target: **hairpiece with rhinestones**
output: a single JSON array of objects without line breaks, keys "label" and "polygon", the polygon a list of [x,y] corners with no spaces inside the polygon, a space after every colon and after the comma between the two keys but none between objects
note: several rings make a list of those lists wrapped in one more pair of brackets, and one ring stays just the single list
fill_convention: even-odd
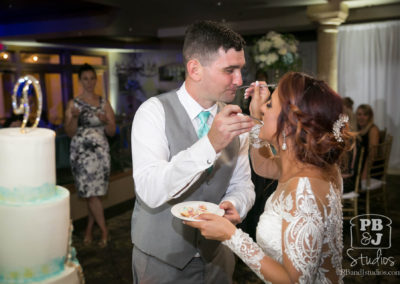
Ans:
[{"label": "hairpiece with rhinestones", "polygon": [[344,114],[340,114],[338,119],[334,122],[333,127],[333,134],[337,142],[343,142],[343,140],[341,134],[341,128],[344,127],[345,123],[347,123],[349,119],[349,117],[348,116]]}]

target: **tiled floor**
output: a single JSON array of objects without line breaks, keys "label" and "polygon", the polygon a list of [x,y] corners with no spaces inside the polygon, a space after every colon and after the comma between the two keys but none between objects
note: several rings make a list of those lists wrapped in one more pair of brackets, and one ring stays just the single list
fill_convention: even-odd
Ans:
[{"label": "tiled floor", "polygon": [[[84,219],[75,223],[75,230],[73,244],[77,250],[77,256],[83,268],[87,284],[100,284],[104,283],[111,284],[118,283],[116,284],[132,283],[131,266],[131,257],[132,245],[130,239],[130,219],[133,206],[133,201],[129,201],[111,210],[106,211],[107,222],[112,240],[106,248],[101,249],[94,243],[89,246],[83,246],[82,240],[84,225]],[[382,255],[376,249],[370,250],[358,250],[349,251],[349,255],[358,260],[356,262],[348,256],[346,252],[351,247],[350,240],[350,227],[348,223],[344,223],[344,238],[343,267],[344,271],[347,275],[344,279],[344,283],[360,283],[364,284],[375,283],[400,283],[400,180],[400,176],[388,176],[389,213],[386,215],[392,220],[391,229],[391,247],[387,249],[381,249]],[[244,264],[238,261],[234,276],[234,283],[240,284],[255,283],[263,283]],[[373,209],[374,213],[384,214],[376,203]],[[399,276],[387,275],[368,275],[373,273],[388,274],[392,274],[398,272]],[[95,237],[99,238],[99,231],[95,231]],[[352,262],[358,264],[351,266]],[[353,275],[358,273],[363,275]],[[394,262],[393,266],[389,265]]]}]

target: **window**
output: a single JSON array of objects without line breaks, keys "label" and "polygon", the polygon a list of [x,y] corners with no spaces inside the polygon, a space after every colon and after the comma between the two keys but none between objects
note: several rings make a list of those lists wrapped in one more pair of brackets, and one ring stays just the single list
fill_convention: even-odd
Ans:
[{"label": "window", "polygon": [[33,53],[29,52],[20,52],[21,62],[26,63],[37,64],[35,63],[42,64],[60,64],[60,56],[57,54],[34,53]]},{"label": "window", "polygon": [[[82,92],[77,72],[81,64],[87,63],[95,67],[97,75],[96,94],[106,97],[107,93],[107,73],[106,69],[107,57],[103,54],[95,53],[87,55],[73,54],[76,50],[45,48],[31,48],[24,46],[7,45],[7,50],[0,50],[0,124],[12,116],[13,110],[12,111],[11,97],[14,86],[20,76],[31,75],[39,80],[43,95],[41,123],[43,127],[48,127],[53,129],[57,129],[63,125],[64,119],[64,112],[68,101],[78,95]],[[36,98],[30,97],[36,101]]]},{"label": "window", "polygon": [[13,89],[15,78],[15,74],[11,72],[5,71],[1,72],[0,73],[0,118],[3,119],[7,118],[12,111],[11,101],[11,97]]},{"label": "window", "polygon": [[94,56],[76,55],[72,55],[71,58],[71,64],[74,65],[82,65],[85,63],[87,63],[91,65],[104,65],[104,57],[100,56]]},{"label": "window", "polygon": [[44,115],[47,115],[48,122],[54,125],[59,125],[63,123],[64,118],[64,114],[62,97],[61,78],[61,74],[55,73],[45,73],[44,76],[45,84],[45,88],[47,107],[47,113]]}]

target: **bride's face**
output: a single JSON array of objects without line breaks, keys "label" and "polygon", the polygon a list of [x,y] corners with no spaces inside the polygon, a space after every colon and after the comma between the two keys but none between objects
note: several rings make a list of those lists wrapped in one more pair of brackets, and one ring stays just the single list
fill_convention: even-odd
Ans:
[{"label": "bride's face", "polygon": [[281,105],[279,99],[278,89],[275,89],[266,103],[261,106],[262,119],[264,123],[264,126],[260,130],[259,138],[265,140],[271,144],[275,145],[276,139],[274,136],[276,132],[277,128],[277,124],[279,115],[281,111]]}]

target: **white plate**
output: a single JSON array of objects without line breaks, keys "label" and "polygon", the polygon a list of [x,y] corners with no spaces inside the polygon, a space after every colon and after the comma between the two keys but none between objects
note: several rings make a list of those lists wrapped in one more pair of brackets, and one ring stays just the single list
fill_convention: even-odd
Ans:
[{"label": "white plate", "polygon": [[223,209],[219,208],[220,207],[216,204],[208,202],[200,201],[190,201],[186,202],[178,203],[171,208],[171,213],[176,217],[183,220],[192,221],[200,221],[202,220],[186,217],[180,214],[183,212],[184,208],[192,207],[195,211],[201,205],[205,205],[207,209],[208,213],[217,214],[215,215],[223,216],[225,212]]}]

